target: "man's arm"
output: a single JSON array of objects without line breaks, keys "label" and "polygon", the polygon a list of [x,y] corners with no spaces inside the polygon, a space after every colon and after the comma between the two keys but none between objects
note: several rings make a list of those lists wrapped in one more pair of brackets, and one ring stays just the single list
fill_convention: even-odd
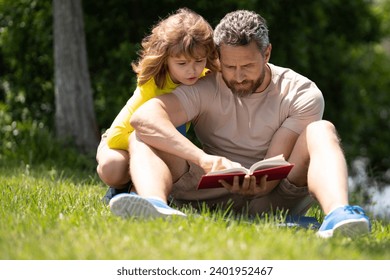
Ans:
[{"label": "man's arm", "polygon": [[177,131],[176,127],[188,121],[187,116],[178,98],[173,94],[167,94],[151,99],[141,106],[133,115],[130,121],[136,132],[137,136],[145,143],[157,149],[174,155],[201,166],[206,172],[238,166],[239,164],[230,161],[223,157],[209,155],[205,153],[179,132]]},{"label": "man's arm", "polygon": [[266,157],[267,158],[279,155],[279,154],[283,154],[284,158],[288,160],[299,136],[297,133],[289,129],[284,127],[280,127],[275,133],[272,138],[267,152]]}]

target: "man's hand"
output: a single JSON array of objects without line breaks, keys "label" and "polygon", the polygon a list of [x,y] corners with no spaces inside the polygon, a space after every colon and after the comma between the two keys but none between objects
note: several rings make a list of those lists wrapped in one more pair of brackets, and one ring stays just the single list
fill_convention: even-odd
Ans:
[{"label": "man's hand", "polygon": [[264,195],[268,193],[266,185],[267,185],[266,178],[267,180],[267,176],[263,176],[260,181],[259,184],[256,184],[256,176],[246,175],[241,185],[240,185],[238,176],[235,176],[232,185],[223,180],[219,182],[227,189],[231,192],[234,193],[247,196],[253,196]]},{"label": "man's hand", "polygon": [[[220,181],[223,187],[230,191],[230,192],[240,194],[240,195],[251,196],[265,195],[270,191],[267,187],[267,182],[266,180],[267,176],[263,176],[258,184],[256,184],[256,177],[254,176],[246,175],[241,185],[238,176],[235,176],[232,185],[223,180]],[[242,165],[240,163],[234,162],[224,157],[204,154],[200,161],[200,165],[206,173],[213,171],[222,170],[235,167],[239,167]]]},{"label": "man's hand", "polygon": [[240,167],[241,165],[240,163],[234,162],[224,157],[211,155],[207,154],[203,154],[205,155],[202,157],[199,165],[203,168],[206,173],[214,171],[228,169],[226,168]]}]

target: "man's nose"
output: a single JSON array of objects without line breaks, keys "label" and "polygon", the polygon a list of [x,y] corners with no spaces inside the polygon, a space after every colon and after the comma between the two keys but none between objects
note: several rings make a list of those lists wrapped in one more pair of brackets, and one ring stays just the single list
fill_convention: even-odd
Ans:
[{"label": "man's nose", "polygon": [[245,77],[243,71],[241,69],[237,69],[235,72],[235,78],[238,83],[240,83],[244,81],[245,79]]}]

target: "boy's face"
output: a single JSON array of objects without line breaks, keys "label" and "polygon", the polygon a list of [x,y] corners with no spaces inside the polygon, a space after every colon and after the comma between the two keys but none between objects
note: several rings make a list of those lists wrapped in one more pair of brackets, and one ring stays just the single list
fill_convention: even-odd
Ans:
[{"label": "boy's face", "polygon": [[268,60],[270,55],[271,47],[268,48],[263,56],[255,42],[253,40],[251,43],[245,46],[231,46],[222,44],[219,51],[222,75],[227,85],[232,91],[234,93],[241,96],[250,95],[265,89],[262,87],[265,76]]},{"label": "boy's face", "polygon": [[201,57],[196,59],[194,58],[188,58],[183,55],[179,56],[169,56],[167,61],[168,69],[171,78],[173,82],[177,84],[192,85],[197,82],[200,76],[206,65],[206,57]]}]

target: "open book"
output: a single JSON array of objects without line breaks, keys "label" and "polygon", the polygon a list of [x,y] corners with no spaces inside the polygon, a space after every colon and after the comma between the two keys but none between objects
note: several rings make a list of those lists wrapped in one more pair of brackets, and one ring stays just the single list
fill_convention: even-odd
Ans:
[{"label": "open book", "polygon": [[202,176],[201,180],[198,184],[198,189],[218,188],[223,187],[219,182],[219,180],[223,180],[232,185],[234,176],[239,176],[240,183],[242,182],[245,175],[247,174],[256,176],[257,182],[259,182],[262,176],[267,175],[267,181],[277,180],[281,179],[286,178],[289,172],[290,172],[294,165],[288,162],[284,159],[283,155],[279,155],[274,157],[263,160],[255,163],[248,169],[244,167],[233,168],[221,170],[210,172]]}]

